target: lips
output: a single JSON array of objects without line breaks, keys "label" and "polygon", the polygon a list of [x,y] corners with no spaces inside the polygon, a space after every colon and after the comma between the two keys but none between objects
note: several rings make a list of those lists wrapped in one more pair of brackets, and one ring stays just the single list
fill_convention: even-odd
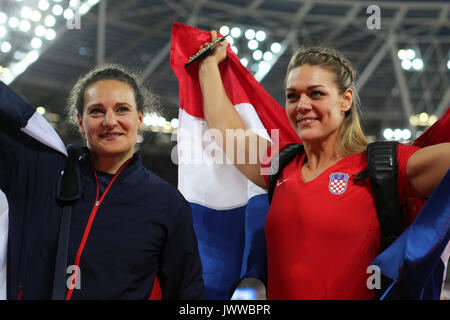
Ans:
[{"label": "lips", "polygon": [[297,123],[301,126],[305,126],[310,124],[314,122],[319,120],[318,118],[310,117],[302,117],[304,118],[297,119]]},{"label": "lips", "polygon": [[123,135],[122,133],[114,132],[108,132],[106,133],[100,134],[99,137],[103,139],[114,139],[118,137]]}]

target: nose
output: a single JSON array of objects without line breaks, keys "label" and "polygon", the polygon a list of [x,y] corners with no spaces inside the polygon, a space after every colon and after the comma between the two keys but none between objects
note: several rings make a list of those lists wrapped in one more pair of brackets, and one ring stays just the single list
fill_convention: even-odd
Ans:
[{"label": "nose", "polygon": [[112,128],[117,124],[117,120],[115,115],[114,112],[110,111],[107,111],[105,114],[103,121],[103,125],[108,128]]},{"label": "nose", "polygon": [[299,113],[304,113],[309,111],[310,109],[311,111],[311,102],[308,96],[303,94],[300,96],[296,109],[298,114]]}]

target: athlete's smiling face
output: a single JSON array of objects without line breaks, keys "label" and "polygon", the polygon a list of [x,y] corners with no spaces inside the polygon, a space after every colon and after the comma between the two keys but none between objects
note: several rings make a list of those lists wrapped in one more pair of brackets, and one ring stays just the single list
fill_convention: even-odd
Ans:
[{"label": "athlete's smiling face", "polygon": [[332,71],[320,66],[313,66],[306,64],[295,68],[290,71],[286,79],[286,87],[285,91],[286,101],[286,110],[292,126],[302,141],[307,142],[322,141],[331,137],[337,138],[345,116],[345,112],[350,108],[352,100],[352,89],[348,89],[341,95],[335,81],[335,75]]},{"label": "athlete's smiling face", "polygon": [[143,115],[143,111],[138,111],[134,92],[131,86],[124,82],[116,80],[101,80],[94,83],[87,88],[84,94],[84,99],[83,116],[78,115],[78,119],[80,130],[86,137],[88,147],[96,156],[130,158],[134,152],[134,148],[137,138],[138,131],[142,123]]}]

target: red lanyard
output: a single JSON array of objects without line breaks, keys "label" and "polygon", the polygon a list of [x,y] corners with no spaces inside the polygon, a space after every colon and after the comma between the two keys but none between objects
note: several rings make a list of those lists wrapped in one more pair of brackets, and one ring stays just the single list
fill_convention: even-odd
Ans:
[{"label": "red lanyard", "polygon": [[97,189],[95,203],[93,208],[91,211],[90,216],[85,229],[81,242],[76,255],[74,273],[72,280],[71,286],[70,286],[66,296],[66,300],[70,300],[75,286],[78,275],[79,265],[82,253],[86,243],[93,222],[98,209],[113,183],[117,177],[123,169],[131,160],[130,159],[122,165],[118,171],[114,176],[103,194],[98,201],[99,193],[99,185],[96,171],[94,165],[94,171]]}]

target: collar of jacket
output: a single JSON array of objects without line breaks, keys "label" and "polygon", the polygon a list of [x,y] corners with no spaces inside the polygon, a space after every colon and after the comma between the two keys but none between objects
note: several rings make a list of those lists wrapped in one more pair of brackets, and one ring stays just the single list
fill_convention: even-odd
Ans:
[{"label": "collar of jacket", "polygon": [[[144,168],[142,163],[142,159],[140,154],[136,152],[133,155],[130,162],[128,164],[117,177],[115,184],[120,184],[127,183],[134,180],[139,176],[144,175]],[[89,157],[89,149],[84,146],[78,159],[80,167],[81,174],[90,178],[95,179],[93,171],[92,163]]]}]

